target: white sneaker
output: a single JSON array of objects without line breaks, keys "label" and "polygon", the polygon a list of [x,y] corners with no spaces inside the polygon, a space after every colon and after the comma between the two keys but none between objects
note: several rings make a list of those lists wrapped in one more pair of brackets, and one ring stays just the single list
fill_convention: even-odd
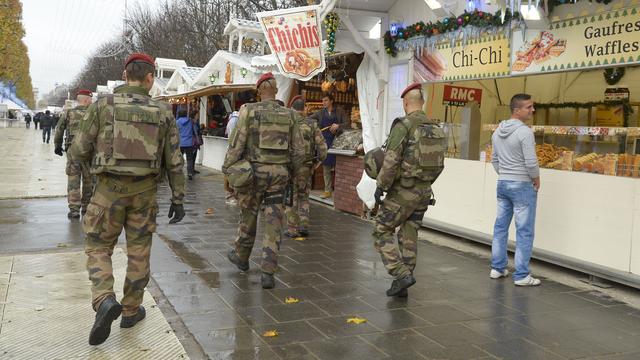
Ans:
[{"label": "white sneaker", "polygon": [[542,283],[541,282],[540,280],[535,278],[530,275],[528,275],[528,276],[520,280],[514,281],[515,286],[538,286]]},{"label": "white sneaker", "polygon": [[498,279],[503,277],[507,277],[509,275],[509,271],[506,269],[505,269],[501,272],[498,271],[494,269],[491,269],[490,274],[490,278],[493,279]]}]

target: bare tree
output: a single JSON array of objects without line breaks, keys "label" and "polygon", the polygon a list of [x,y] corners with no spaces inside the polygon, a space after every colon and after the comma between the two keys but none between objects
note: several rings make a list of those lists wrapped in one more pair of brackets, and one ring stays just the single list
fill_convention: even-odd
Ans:
[{"label": "bare tree", "polygon": [[[227,48],[227,37],[223,35],[224,29],[232,16],[254,20],[256,12],[307,5],[307,0],[188,0],[172,1],[166,0],[154,11],[147,5],[137,4],[129,13],[126,20],[126,29],[124,34],[102,45],[88,60],[86,65],[74,81],[72,87],[76,89],[82,87],[94,89],[97,84],[105,84],[107,80],[120,79],[124,59],[127,54],[134,51],[142,51],[158,57],[182,59],[191,66],[202,67],[213,57],[218,50]],[[247,41],[247,46],[257,46]]]}]

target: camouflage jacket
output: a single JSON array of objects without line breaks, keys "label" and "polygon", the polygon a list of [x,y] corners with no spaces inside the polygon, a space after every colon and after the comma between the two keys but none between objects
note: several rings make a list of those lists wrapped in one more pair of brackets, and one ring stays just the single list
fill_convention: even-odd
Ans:
[{"label": "camouflage jacket", "polygon": [[305,118],[297,112],[296,118],[304,144],[305,152],[305,165],[311,166],[315,163],[324,161],[326,158],[328,149],[325,140],[320,131],[317,121],[311,118]]},{"label": "camouflage jacket", "polygon": [[383,164],[376,179],[377,187],[381,188],[386,191],[390,189],[396,180],[400,178],[403,172],[403,163],[405,156],[411,156],[414,154],[407,154],[406,150],[408,146],[408,141],[410,137],[410,132],[414,131],[420,125],[427,122],[426,114],[421,110],[409,113],[406,117],[397,119],[392,128],[388,137],[384,160]]},{"label": "camouflage jacket", "polygon": [[181,204],[184,196],[183,160],[179,147],[179,138],[175,120],[169,104],[153,100],[149,96],[147,90],[141,87],[125,85],[114,90],[114,94],[99,97],[97,101],[89,107],[80,125],[80,129],[69,150],[71,156],[79,161],[91,161],[91,173],[96,174],[107,173],[120,176],[136,176],[159,175],[166,170],[172,192],[172,203]]},{"label": "camouflage jacket", "polygon": [[[273,100],[266,100],[258,103],[246,104],[241,107],[237,124],[230,139],[222,170],[226,174],[227,168],[241,159],[246,159],[252,163],[269,164],[280,164],[289,166],[295,172],[302,168],[304,161],[304,146],[298,125],[295,121],[295,111],[281,106]],[[278,119],[261,119],[255,115],[267,112],[274,114]]]},{"label": "camouflage jacket", "polygon": [[63,112],[57,125],[54,141],[55,147],[62,147],[63,134],[66,132],[64,146],[65,152],[69,148],[73,140],[79,129],[80,123],[86,113],[87,107],[85,106],[78,106],[73,109],[67,110]]}]

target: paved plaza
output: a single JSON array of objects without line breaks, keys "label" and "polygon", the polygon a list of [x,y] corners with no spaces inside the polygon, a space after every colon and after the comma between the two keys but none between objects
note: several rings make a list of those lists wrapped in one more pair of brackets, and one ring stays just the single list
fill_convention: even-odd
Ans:
[{"label": "paved plaza", "polygon": [[[640,359],[640,310],[589,286],[574,287],[561,279],[577,276],[568,272],[561,277],[547,276],[539,288],[516,288],[510,279],[490,280],[488,274],[489,247],[471,253],[436,244],[431,240],[439,234],[421,232],[416,272],[417,284],[409,289],[409,298],[388,298],[384,293],[391,282],[373,246],[371,222],[313,203],[310,236],[303,241],[283,240],[275,290],[263,290],[260,286],[260,246],[257,242],[248,273],[242,273],[225,258],[235,236],[238,208],[225,204],[222,174],[201,167],[202,174],[187,182],[185,205],[187,216],[180,224],[168,225],[169,193],[165,183],[160,186],[158,228],[152,251],[152,277],[145,300],[151,315],[133,329],[121,331],[114,322],[113,334],[103,345],[93,348],[87,344],[88,330],[93,321],[87,277],[83,270],[82,232],[78,222],[66,219],[66,198],[0,199],[0,285],[2,317],[0,324],[0,358],[21,359],[61,358],[148,359],[172,358],[217,359]],[[67,182],[55,158],[42,171],[49,174],[43,185]],[[22,137],[16,131],[2,148],[41,146],[30,135]],[[26,159],[0,159],[0,169],[25,167],[25,172],[36,173]],[[31,333],[34,346],[27,352],[15,352],[24,341],[15,334]],[[114,256],[122,279],[123,251],[120,247]],[[38,323],[56,330],[37,333],[28,326]],[[62,354],[61,344],[68,344],[77,357]],[[38,177],[24,176],[25,186],[32,186]],[[144,342],[168,335],[162,342]],[[1,190],[8,186],[3,177]],[[9,137],[0,130],[2,140]],[[67,319],[73,314],[73,326]],[[533,263],[534,272],[541,265]]]}]

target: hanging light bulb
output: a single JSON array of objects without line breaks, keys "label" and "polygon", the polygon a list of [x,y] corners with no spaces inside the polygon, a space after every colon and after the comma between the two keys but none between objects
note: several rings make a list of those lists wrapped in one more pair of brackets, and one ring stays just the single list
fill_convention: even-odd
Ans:
[{"label": "hanging light bulb", "polygon": [[476,9],[476,6],[474,0],[468,0],[467,5],[466,7],[467,11],[472,12]]}]

